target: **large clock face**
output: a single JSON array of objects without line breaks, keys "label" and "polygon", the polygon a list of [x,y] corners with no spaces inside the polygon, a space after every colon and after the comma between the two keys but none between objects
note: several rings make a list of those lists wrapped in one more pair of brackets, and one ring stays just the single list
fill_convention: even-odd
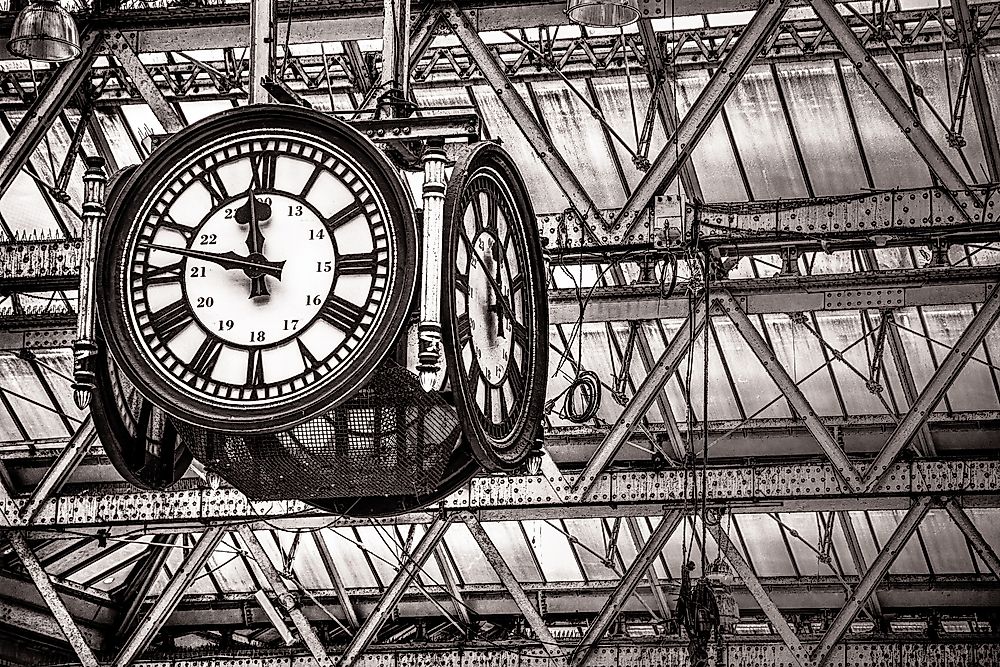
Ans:
[{"label": "large clock face", "polygon": [[412,292],[415,230],[393,173],[371,146],[351,130],[337,126],[341,137],[294,120],[304,112],[281,107],[285,120],[259,117],[275,107],[259,107],[230,113],[229,123],[216,120],[214,132],[192,132],[195,141],[169,144],[150,159],[165,162],[154,174],[138,172],[126,188],[110,223],[120,230],[119,255],[111,260],[111,324],[121,324],[124,356],[137,355],[133,365],[138,385],[160,396],[164,409],[195,424],[229,430],[278,430],[332,407],[363,382],[396,339]]},{"label": "large clock face", "polygon": [[547,324],[543,267],[537,233],[526,190],[509,158],[496,145],[485,144],[456,168],[448,187],[445,216],[448,223],[444,304],[446,349],[449,375],[470,443],[481,463],[493,469],[511,469],[522,463],[532,447],[541,419],[547,367]]}]

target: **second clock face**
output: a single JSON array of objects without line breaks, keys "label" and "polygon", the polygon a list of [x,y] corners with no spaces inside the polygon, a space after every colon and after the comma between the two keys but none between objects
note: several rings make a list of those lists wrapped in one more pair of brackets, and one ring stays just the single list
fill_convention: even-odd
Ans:
[{"label": "second clock face", "polygon": [[[123,240],[116,279],[120,289],[122,322],[155,379],[189,400],[195,414],[181,414],[196,423],[225,428],[217,419],[258,409],[260,416],[275,415],[268,429],[309,415],[268,409],[291,405],[320,389],[371,371],[362,361],[396,325],[400,295],[412,289],[412,270],[405,270],[408,242],[365,166],[345,150],[309,133],[273,129],[230,133],[191,152],[145,192]],[[208,417],[198,414],[199,405],[208,407]]]}]

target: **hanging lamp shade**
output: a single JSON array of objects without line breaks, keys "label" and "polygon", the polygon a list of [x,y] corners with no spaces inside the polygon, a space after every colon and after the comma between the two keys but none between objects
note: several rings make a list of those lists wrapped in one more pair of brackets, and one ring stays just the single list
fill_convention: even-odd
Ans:
[{"label": "hanging lamp shade", "polygon": [[15,21],[7,47],[9,52],[16,57],[49,62],[63,62],[73,60],[79,57],[81,53],[78,31],[73,17],[55,0],[32,0],[30,4],[21,11]]},{"label": "hanging lamp shade", "polygon": [[567,7],[566,12],[570,20],[576,23],[593,27],[622,27],[635,22],[639,17],[638,0],[567,0]]}]

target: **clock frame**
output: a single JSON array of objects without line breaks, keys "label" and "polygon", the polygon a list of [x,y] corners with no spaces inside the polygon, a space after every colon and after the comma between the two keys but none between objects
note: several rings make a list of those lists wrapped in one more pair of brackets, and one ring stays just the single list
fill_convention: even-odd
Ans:
[{"label": "clock frame", "polygon": [[548,360],[548,322],[544,266],[533,209],[526,188],[511,157],[495,143],[485,142],[472,146],[454,168],[445,196],[444,213],[445,227],[442,308],[444,350],[449,380],[470,445],[481,465],[492,470],[511,470],[522,465],[535,445],[542,419]]},{"label": "clock frame", "polygon": [[405,322],[416,280],[416,226],[397,172],[373,143],[344,123],[311,110],[279,105],[257,105],[228,111],[199,122],[167,140],[129,178],[110,201],[99,263],[98,313],[112,357],[144,396],[175,418],[203,427],[231,432],[277,432],[336,406],[364,384],[394,345]]}]

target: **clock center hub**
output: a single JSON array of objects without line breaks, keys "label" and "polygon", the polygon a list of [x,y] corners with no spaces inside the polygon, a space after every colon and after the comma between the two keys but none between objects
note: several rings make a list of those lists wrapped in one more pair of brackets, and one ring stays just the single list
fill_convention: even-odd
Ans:
[{"label": "clock center hub", "polygon": [[491,230],[482,230],[471,243],[474,250],[469,276],[470,292],[469,315],[473,349],[486,382],[494,386],[501,385],[507,372],[508,363],[513,346],[513,333],[512,320],[516,315],[511,296],[511,279],[507,259],[502,245]]}]

